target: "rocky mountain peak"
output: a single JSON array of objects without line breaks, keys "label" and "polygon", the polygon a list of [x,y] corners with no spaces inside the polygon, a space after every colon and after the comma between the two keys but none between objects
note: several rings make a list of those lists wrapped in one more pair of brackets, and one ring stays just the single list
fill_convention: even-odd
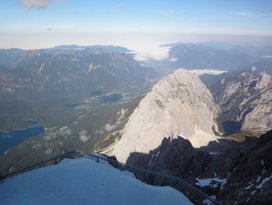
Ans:
[{"label": "rocky mountain peak", "polygon": [[217,111],[217,106],[213,103],[213,98],[210,92],[197,76],[197,75],[181,69],[160,80],[142,100],[131,116],[128,122],[122,131],[122,139],[113,147],[112,154],[116,156],[118,160],[125,162],[131,153],[135,152],[146,153],[158,147],[166,136],[174,138],[180,136],[190,140],[190,141],[194,147],[206,146],[211,140],[216,140],[212,129],[215,125],[214,121]]},{"label": "rocky mountain peak", "polygon": [[262,73],[259,78],[259,80],[256,86],[258,89],[262,89],[266,88],[270,85],[272,85],[272,76],[265,73]]}]

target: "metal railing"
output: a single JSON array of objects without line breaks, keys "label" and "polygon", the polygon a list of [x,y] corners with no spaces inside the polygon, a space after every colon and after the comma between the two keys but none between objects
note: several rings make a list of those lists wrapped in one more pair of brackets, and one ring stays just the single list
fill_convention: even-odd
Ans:
[{"label": "metal railing", "polygon": [[54,164],[58,164],[59,162],[65,158],[72,158],[71,156],[74,154],[80,153],[77,151],[68,151],[70,152],[65,152],[64,154],[51,158],[50,159],[39,162],[27,167],[10,172],[2,174],[0,174],[0,180],[2,183],[9,179],[10,178],[18,175],[21,174],[32,171],[33,170],[43,167]]},{"label": "metal railing", "polygon": [[[136,167],[132,165],[126,164],[118,161],[99,154],[100,153],[81,153],[87,156],[90,156],[95,160],[98,162],[101,160],[107,161],[113,166],[116,168],[120,169],[121,171],[125,170],[134,173],[137,178],[138,173],[139,174],[146,177],[146,181],[143,177],[138,177],[142,180],[148,183],[150,182],[147,180],[151,178],[153,182],[159,179],[163,179],[164,181],[163,180],[164,185],[169,185],[180,191],[184,194],[185,194],[194,202],[198,204],[217,205],[221,205],[221,203],[216,200],[203,192],[184,180],[178,177],[161,173],[156,172],[147,170],[142,168]],[[151,184],[155,185],[156,184],[151,182]]]},{"label": "metal railing", "polygon": [[70,151],[63,154],[41,162],[37,163],[25,168],[21,169],[5,174],[0,175],[0,179],[2,183],[10,178],[23,173],[27,172],[46,166],[50,165],[57,164],[65,158],[77,158],[81,156],[87,156],[99,163],[101,159],[102,160],[109,163],[114,167],[119,169],[121,171],[125,170],[131,172],[138,178],[147,183],[154,185],[168,185],[180,191],[184,194],[188,196],[190,200],[197,204],[218,205],[222,204],[215,199],[214,199],[184,180],[178,177],[156,172],[133,166],[133,165],[123,163],[116,160],[108,157],[99,153],[87,153],[77,150],[73,150],[75,151]]}]

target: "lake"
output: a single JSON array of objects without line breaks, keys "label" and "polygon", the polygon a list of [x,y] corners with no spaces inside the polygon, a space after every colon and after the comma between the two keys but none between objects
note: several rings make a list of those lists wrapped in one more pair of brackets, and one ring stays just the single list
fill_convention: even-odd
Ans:
[{"label": "lake", "polygon": [[39,124],[35,123],[35,126],[24,129],[17,130],[13,130],[9,132],[0,132],[0,155],[3,155],[8,148],[13,147],[18,145],[26,139],[30,137],[34,137],[38,136],[44,132],[45,130],[43,126]]},{"label": "lake", "polygon": [[122,94],[114,93],[109,95],[103,96],[101,98],[104,103],[114,103],[120,101],[122,98],[123,97]]}]

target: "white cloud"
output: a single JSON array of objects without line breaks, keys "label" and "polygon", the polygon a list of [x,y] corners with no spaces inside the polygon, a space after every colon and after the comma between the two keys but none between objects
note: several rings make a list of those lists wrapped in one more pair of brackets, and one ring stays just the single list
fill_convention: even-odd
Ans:
[{"label": "white cloud", "polygon": [[177,58],[172,57],[167,60],[170,62],[175,62],[179,59]]},{"label": "white cloud", "polygon": [[[142,54],[142,56],[147,53],[157,59],[160,58],[168,59],[168,52],[169,48],[160,47],[159,45],[169,44],[177,42],[194,42],[221,41],[241,44],[252,43],[263,45],[271,44],[272,29],[260,30],[235,30],[234,28],[228,29],[211,30],[211,33],[217,33],[217,35],[212,35],[208,34],[204,35],[198,34],[182,34],[178,33],[174,34],[156,33],[97,33],[65,32],[57,32],[54,25],[53,29],[56,32],[48,32],[46,31],[38,33],[26,31],[24,32],[1,32],[0,47],[5,48],[11,48],[36,49],[52,47],[64,44],[93,45],[111,45],[122,46],[134,51],[138,54]],[[77,27],[72,27],[70,28],[63,28],[63,30],[75,29]],[[238,35],[227,35],[228,34],[240,34]],[[226,35],[220,35],[224,32]]]},{"label": "white cloud", "polygon": [[41,146],[38,142],[37,144],[35,144],[31,147],[34,149],[36,149],[40,147]]},{"label": "white cloud", "polygon": [[131,47],[134,51],[135,55],[136,54],[134,58],[137,61],[144,61],[152,59],[155,60],[165,60],[169,58],[169,48],[167,47],[162,47],[159,45],[149,45],[145,47]]},{"label": "white cloud", "polygon": [[45,154],[49,155],[53,153],[53,150],[50,148],[48,148],[45,152]]},{"label": "white cloud", "polygon": [[176,13],[175,12],[174,10],[156,10],[155,13],[164,17],[167,17],[172,16]]},{"label": "white cloud", "polygon": [[123,8],[125,6],[121,3],[116,3],[118,4],[113,5],[113,9],[118,10]]},{"label": "white cloud", "polygon": [[54,132],[48,132],[45,137],[46,140],[50,140],[55,139],[57,138],[57,134]]},{"label": "white cloud", "polygon": [[127,114],[128,109],[126,109],[122,108],[121,110],[117,112],[118,118],[116,122],[114,122],[116,123],[112,125],[108,123],[105,125],[105,131],[109,132],[114,130],[115,129],[120,125],[122,121],[125,117],[126,112]]},{"label": "white cloud", "polygon": [[115,130],[113,129],[117,128],[118,124],[117,123],[112,125],[107,123],[105,126],[105,130],[109,132],[110,131]]},{"label": "white cloud", "polygon": [[205,69],[199,70],[195,69],[197,70],[190,70],[191,73],[194,73],[198,75],[199,76],[203,75],[204,74],[215,75],[219,75],[223,73],[228,72],[226,71],[211,69]]},{"label": "white cloud", "polygon": [[88,134],[86,130],[82,129],[79,133],[79,138],[82,142],[86,142],[91,138]]},{"label": "white cloud", "polygon": [[61,1],[62,0],[17,0],[18,4],[22,7],[28,9],[36,8],[37,9],[44,9],[48,8],[49,5],[53,3]]},{"label": "white cloud", "polygon": [[118,119],[119,121],[123,119],[124,118],[126,113],[127,113],[128,109],[121,108],[123,109],[119,110],[121,111],[116,113],[119,115],[120,115]]},{"label": "white cloud", "polygon": [[59,135],[63,136],[67,136],[72,134],[72,131],[66,126],[59,128],[57,132],[58,132]]},{"label": "white cloud", "polygon": [[232,12],[231,14],[238,16],[248,16],[252,14],[248,12],[238,11],[240,12]]},{"label": "white cloud", "polygon": [[231,15],[238,16],[246,16],[261,17],[268,17],[268,18],[272,17],[272,13],[270,12],[255,12],[241,11],[237,11],[235,12],[231,12]]}]

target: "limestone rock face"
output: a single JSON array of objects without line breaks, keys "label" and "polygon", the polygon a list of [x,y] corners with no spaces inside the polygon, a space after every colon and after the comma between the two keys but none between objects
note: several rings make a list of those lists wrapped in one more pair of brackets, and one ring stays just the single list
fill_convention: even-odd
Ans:
[{"label": "limestone rock face", "polygon": [[[222,112],[221,111],[220,117],[222,122],[226,121],[230,121],[235,122],[239,125],[237,131],[241,130],[249,135],[258,136],[272,129],[272,76],[265,73],[257,74],[249,72],[243,72],[241,73],[230,73],[226,74],[224,78],[217,84],[211,89],[216,102],[219,106]],[[234,129],[231,126],[230,129]]]},{"label": "limestone rock face", "polygon": [[259,99],[255,99],[251,104],[252,108],[251,112],[249,113],[245,116],[241,130],[250,133],[254,134],[255,133],[261,133],[266,132],[272,129],[272,89],[268,90],[261,94]]},{"label": "limestone rock face", "polygon": [[260,133],[263,133],[268,131],[272,129],[272,76],[271,76],[267,74],[263,74],[259,77],[257,85],[256,86],[256,90],[258,94],[254,99],[250,99],[247,103],[251,105],[250,106],[252,110],[245,116],[242,127],[242,130]]},{"label": "limestone rock face", "polygon": [[264,89],[270,86],[271,86],[272,80],[272,76],[265,73],[263,73],[259,78],[258,82],[256,86],[257,89]]},{"label": "limestone rock face", "polygon": [[213,103],[213,98],[210,92],[197,76],[197,75],[181,69],[180,69],[159,81],[143,99],[133,113],[128,122],[122,131],[122,138],[114,146],[111,154],[116,156],[119,161],[127,162],[126,161],[132,152],[147,153],[160,145],[164,137],[170,137],[174,138],[180,136],[189,140],[195,148],[207,145],[209,142],[217,139],[213,132],[212,127],[216,128],[214,120],[218,111],[217,106]]}]

